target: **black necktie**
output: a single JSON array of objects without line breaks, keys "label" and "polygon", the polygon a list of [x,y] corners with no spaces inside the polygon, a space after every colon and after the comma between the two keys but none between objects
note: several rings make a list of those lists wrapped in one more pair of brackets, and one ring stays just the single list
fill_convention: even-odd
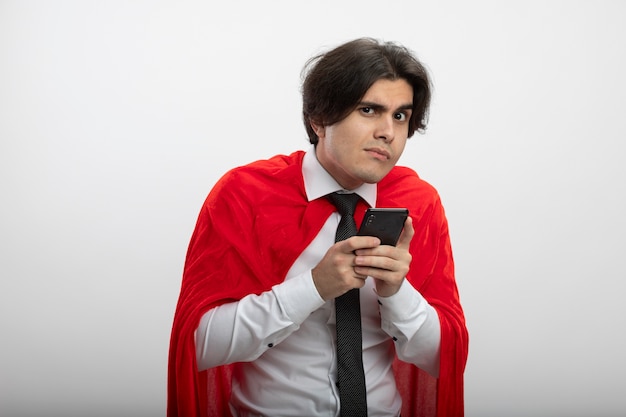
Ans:
[{"label": "black necktie", "polygon": [[[359,294],[359,289],[353,289],[335,299],[337,344],[337,360],[338,386],[340,398],[340,416],[345,417],[367,417],[367,411],[366,392],[362,358],[362,337]],[[357,230],[353,215],[357,204],[360,198],[357,194],[345,194],[333,193],[328,196],[342,216],[337,229],[335,241],[338,242],[356,234]]]}]

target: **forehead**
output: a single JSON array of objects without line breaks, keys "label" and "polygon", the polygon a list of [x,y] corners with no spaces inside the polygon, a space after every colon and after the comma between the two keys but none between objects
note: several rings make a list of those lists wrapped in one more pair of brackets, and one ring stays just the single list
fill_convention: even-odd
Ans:
[{"label": "forehead", "polygon": [[396,108],[412,104],[413,100],[413,88],[406,80],[402,79],[391,80],[385,79],[379,79],[371,85],[364,95],[362,101],[370,102],[380,104],[390,108]]}]

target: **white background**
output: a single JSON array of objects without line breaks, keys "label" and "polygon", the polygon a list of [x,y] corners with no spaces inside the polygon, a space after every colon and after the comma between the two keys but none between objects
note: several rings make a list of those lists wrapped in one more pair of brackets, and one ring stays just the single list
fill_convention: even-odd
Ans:
[{"label": "white background", "polygon": [[619,1],[314,1],[104,1],[0,1],[0,415],[5,416],[164,416],[169,335],[186,249],[202,201],[219,176],[236,165],[307,147],[300,115],[300,71],[307,57],[355,37],[368,36],[401,42],[415,51],[433,73],[434,98],[428,132],[410,140],[401,163],[412,166],[440,191],[449,217],[457,267],[457,278],[470,332],[470,354],[466,372],[466,415],[471,417],[508,416],[616,416],[625,414],[626,308],[624,303],[626,211],[626,117],[626,3]]}]

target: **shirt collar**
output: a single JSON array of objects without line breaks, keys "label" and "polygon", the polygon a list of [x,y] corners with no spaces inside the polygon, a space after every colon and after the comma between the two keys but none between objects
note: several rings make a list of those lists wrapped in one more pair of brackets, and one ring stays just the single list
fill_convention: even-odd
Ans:
[{"label": "shirt collar", "polygon": [[365,183],[353,190],[344,190],[336,181],[322,166],[317,159],[314,145],[311,145],[304,156],[302,170],[306,194],[309,201],[322,197],[334,192],[351,192],[356,193],[372,207],[375,207],[377,192],[377,185]]}]

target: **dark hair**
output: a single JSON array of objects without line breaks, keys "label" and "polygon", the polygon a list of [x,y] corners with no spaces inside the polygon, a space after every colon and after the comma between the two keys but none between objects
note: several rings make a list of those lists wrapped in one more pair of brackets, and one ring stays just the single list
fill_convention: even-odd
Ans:
[{"label": "dark hair", "polygon": [[423,131],[426,127],[431,95],[431,83],[427,71],[413,53],[403,46],[390,42],[380,42],[371,38],[359,38],[341,45],[332,50],[314,57],[307,62],[303,70],[304,80],[302,86],[303,112],[303,120],[311,143],[316,145],[319,139],[311,127],[311,122],[327,126],[341,121],[352,112],[370,87],[379,79],[397,80],[404,79],[413,87],[413,111],[409,122],[408,137],[412,136],[416,130]]}]

